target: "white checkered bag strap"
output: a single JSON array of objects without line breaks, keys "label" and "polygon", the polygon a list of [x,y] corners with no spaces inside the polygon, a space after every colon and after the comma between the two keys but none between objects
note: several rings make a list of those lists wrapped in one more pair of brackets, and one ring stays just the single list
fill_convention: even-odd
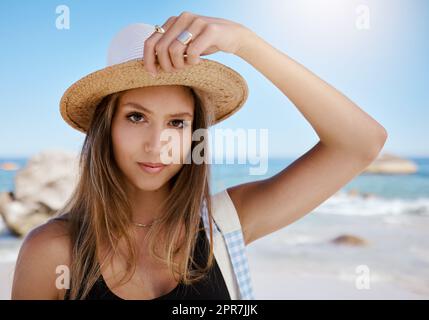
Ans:
[{"label": "white checkered bag strap", "polygon": [[[214,239],[217,239],[216,235],[220,234],[222,237],[227,249],[229,258],[232,266],[239,292],[239,299],[248,300],[254,299],[250,272],[248,264],[248,260],[241,226],[237,212],[231,199],[226,189],[212,196],[212,211],[214,220]],[[202,215],[207,233],[209,235],[209,224],[207,210],[204,201]],[[220,265],[222,269],[222,262]],[[219,261],[218,257],[215,258]]]}]

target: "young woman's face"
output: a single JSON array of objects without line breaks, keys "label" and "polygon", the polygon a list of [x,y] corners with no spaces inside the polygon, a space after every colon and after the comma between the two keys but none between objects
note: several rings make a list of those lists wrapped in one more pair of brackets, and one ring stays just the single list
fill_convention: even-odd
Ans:
[{"label": "young woman's face", "polygon": [[[113,150],[116,162],[126,178],[133,186],[141,190],[151,191],[159,189],[173,177],[182,167],[186,156],[190,152],[192,139],[192,122],[194,115],[194,100],[187,87],[178,86],[156,86],[132,89],[127,91],[120,97],[115,114],[112,121],[112,132]],[[165,158],[161,154],[166,155],[165,150],[170,150],[168,154],[171,158],[174,152],[180,156],[174,162],[163,167],[160,171],[142,166],[142,163],[165,163]],[[166,135],[174,134],[176,139],[164,141]],[[179,142],[176,137],[180,137]]]}]

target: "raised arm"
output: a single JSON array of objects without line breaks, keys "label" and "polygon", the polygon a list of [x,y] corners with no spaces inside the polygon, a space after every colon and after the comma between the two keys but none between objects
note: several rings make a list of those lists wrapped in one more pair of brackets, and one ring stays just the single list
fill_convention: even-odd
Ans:
[{"label": "raised arm", "polygon": [[[235,186],[227,190],[237,210],[242,226],[246,244],[284,227],[308,213],[328,198],[359,173],[378,155],[387,138],[386,130],[376,121],[341,93],[297,62],[265,41],[250,29],[238,23],[220,18],[198,15],[188,12],[184,12],[177,16],[170,17],[163,25],[164,33],[154,32],[145,42],[144,50],[145,68],[150,72],[157,73],[156,60],[164,71],[176,71],[200,62],[200,56],[222,51],[235,54],[251,64],[278,88],[297,108],[314,129],[321,140],[306,153],[278,174],[268,179]],[[192,40],[188,46],[176,40],[177,36],[185,30],[192,34]],[[186,62],[184,54],[186,50]]]},{"label": "raised arm", "polygon": [[238,185],[227,189],[240,217],[246,242],[246,244],[284,227],[308,213],[332,195],[353,178],[360,173],[377,157],[387,138],[387,132],[380,124],[340,92],[284,53],[275,48],[249,29],[245,29],[243,37],[243,45],[235,54],[253,66],[277,87],[296,107],[314,129],[321,140],[307,152],[275,176],[265,180]]}]

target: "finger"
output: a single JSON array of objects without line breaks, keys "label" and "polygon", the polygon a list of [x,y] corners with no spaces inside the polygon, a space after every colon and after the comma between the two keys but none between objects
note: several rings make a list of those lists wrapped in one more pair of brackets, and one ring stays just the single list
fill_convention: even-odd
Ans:
[{"label": "finger", "polygon": [[[184,67],[189,65],[185,60],[185,56],[184,54],[190,44],[185,45],[176,38],[171,44],[169,48],[169,52],[170,58],[175,69],[177,70],[183,69]],[[185,30],[190,32],[192,35],[192,39],[191,43],[198,37],[205,27],[207,23],[200,18],[195,18],[189,26]]]},{"label": "finger", "polygon": [[[155,47],[156,44],[159,40],[164,34],[159,33],[154,31],[152,35],[145,40],[144,45],[144,67],[147,71],[152,73],[156,73],[156,65],[155,65],[157,61]],[[178,17],[174,16],[168,19],[162,26],[165,30],[169,28],[174,22],[177,18]]]},{"label": "finger", "polygon": [[169,48],[171,44],[184,29],[192,22],[195,17],[189,13],[185,12],[180,15],[168,29],[164,35],[158,41],[155,45],[155,50],[157,54],[157,59],[163,70],[168,72],[179,71],[174,69],[171,59],[170,60]]},{"label": "finger", "polygon": [[187,64],[192,65],[198,64],[201,61],[200,58],[201,53],[205,51],[208,48],[212,46],[215,41],[215,32],[212,25],[207,25],[204,29],[195,40],[191,41],[186,51],[186,58]]}]

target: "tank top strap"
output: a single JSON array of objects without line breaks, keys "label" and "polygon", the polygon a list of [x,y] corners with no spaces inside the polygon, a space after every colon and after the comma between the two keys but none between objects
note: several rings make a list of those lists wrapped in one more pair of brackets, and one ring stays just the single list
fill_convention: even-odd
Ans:
[{"label": "tank top strap", "polygon": [[[231,299],[236,300],[238,299],[249,300],[255,299],[253,292],[247,254],[244,239],[240,222],[236,209],[226,189],[213,195],[212,196],[212,213],[214,221],[213,225],[214,253],[230,293]],[[209,232],[210,232],[208,212],[205,200],[202,205],[202,210],[201,212],[207,236],[210,242]]]}]

